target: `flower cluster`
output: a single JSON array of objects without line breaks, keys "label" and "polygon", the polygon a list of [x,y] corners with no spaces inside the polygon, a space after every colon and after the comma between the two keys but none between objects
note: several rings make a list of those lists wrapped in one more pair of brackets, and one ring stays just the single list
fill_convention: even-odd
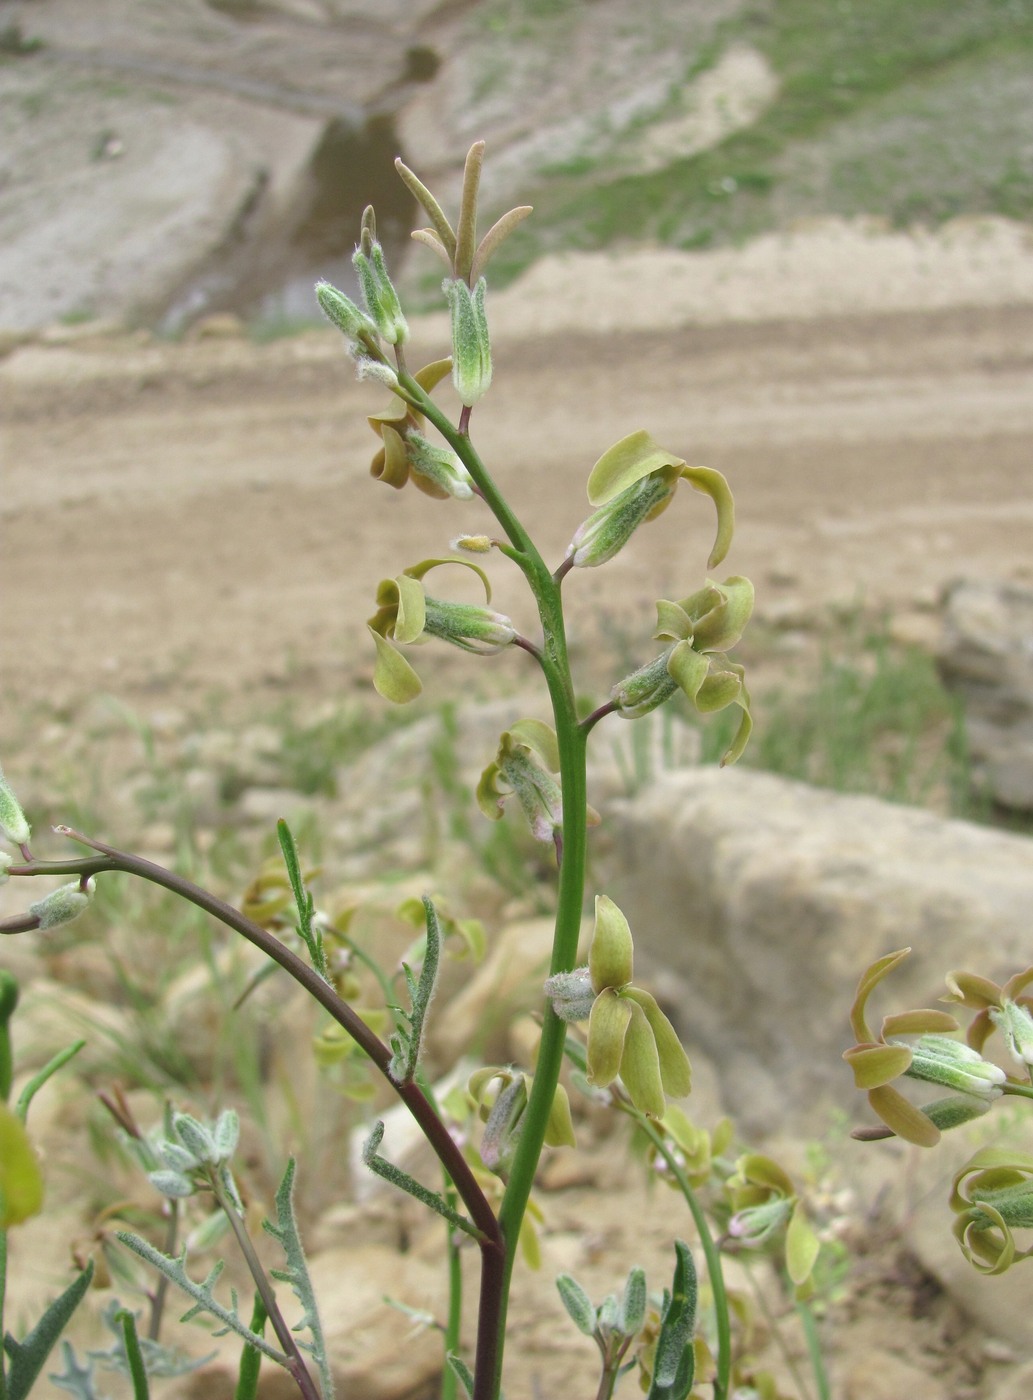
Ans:
[{"label": "flower cluster", "polygon": [[683,1097],[691,1091],[691,1071],[688,1059],[672,1025],[651,994],[633,985],[633,942],[628,922],[619,907],[606,896],[597,896],[595,922],[587,967],[549,977],[544,988],[558,1017],[574,1022],[588,1019],[587,1071],[590,1084],[607,1088],[619,1075],[635,1107],[652,1118],[662,1119],[666,1108],[666,1096]]},{"label": "flower cluster", "polygon": [[[953,1015],[934,1009],[914,1010],[885,1016],[879,1036],[872,1035],[865,1018],[866,1003],[872,991],[911,951],[903,948],[874,962],[862,975],[851,1011],[851,1022],[858,1042],[843,1054],[853,1071],[856,1086],[866,1092],[870,1106],[893,1133],[918,1145],[929,1147],[937,1143],[942,1132],[986,1113],[994,1099],[1000,1097],[1006,1076],[1000,1067],[986,1060],[971,1046],[951,1037],[960,1027]],[[950,1095],[919,1108],[906,1099],[892,1083],[902,1075],[952,1090]]]}]

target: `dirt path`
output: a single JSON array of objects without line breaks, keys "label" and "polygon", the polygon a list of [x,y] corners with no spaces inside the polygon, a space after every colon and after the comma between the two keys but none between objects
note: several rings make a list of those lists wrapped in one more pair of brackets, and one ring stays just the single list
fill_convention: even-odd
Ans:
[{"label": "dirt path", "polygon": [[[18,708],[47,695],[61,702],[102,687],[132,699],[299,683],[328,693],[347,685],[369,665],[362,629],[378,578],[444,549],[454,533],[487,527],[478,504],[433,503],[411,489],[399,494],[370,481],[365,470],[375,442],[362,417],[382,404],[377,387],[356,384],[333,336],[315,334],[265,347],[227,339],[172,346],[122,338],[23,348],[0,365],[6,419],[2,502],[2,694]],[[586,508],[583,483],[593,459],[613,440],[638,425],[687,458],[725,470],[736,492],[740,530],[727,567],[755,578],[761,615],[776,619],[821,600],[885,602],[898,611],[928,605],[944,582],[961,572],[1032,578],[1033,484],[1029,447],[1033,416],[1033,307],[865,316],[708,327],[650,336],[549,338],[501,345],[495,387],[475,416],[475,439],[550,557],[558,558]],[[568,589],[585,635],[602,608],[618,626],[639,626],[635,610],[696,586],[712,527],[709,503],[688,493],[604,572],[572,578]],[[520,617],[522,604],[503,576],[497,601]]]}]

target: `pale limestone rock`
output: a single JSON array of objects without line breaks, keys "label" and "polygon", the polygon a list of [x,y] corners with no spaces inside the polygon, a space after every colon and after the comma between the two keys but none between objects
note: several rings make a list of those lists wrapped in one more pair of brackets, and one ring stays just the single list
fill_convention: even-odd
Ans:
[{"label": "pale limestone rock", "polygon": [[746,769],[706,769],[666,775],[630,801],[615,804],[608,821],[607,890],[629,917],[636,944],[636,975],[652,978],[689,1045],[700,1044],[716,1063],[730,1111],[748,1128],[771,1128],[783,1122],[820,1124],[833,1102],[860,1120],[865,1111],[839,1055],[853,1040],[847,1020],[857,981],[870,961],[908,945],[914,952],[871,999],[874,1022],[886,1011],[936,1004],[948,969],[964,967],[996,979],[1029,965],[1033,880],[1033,843],[1021,837],[866,797],[844,796]]}]

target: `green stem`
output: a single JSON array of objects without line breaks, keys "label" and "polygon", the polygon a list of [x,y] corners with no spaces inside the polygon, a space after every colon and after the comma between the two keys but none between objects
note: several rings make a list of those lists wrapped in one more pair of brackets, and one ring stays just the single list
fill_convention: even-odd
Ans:
[{"label": "green stem", "polygon": [[714,1382],[714,1400],[726,1400],[730,1382],[732,1359],[730,1318],[720,1252],[711,1232],[701,1204],[682,1167],[650,1120],[629,1104],[621,1104],[622,1108],[638,1123],[665,1162],[677,1182],[692,1215],[704,1254],[713,1296],[717,1337],[717,1372]]},{"label": "green stem", "polygon": [[[403,375],[402,385],[418,402],[419,409],[457,453],[511,543],[513,552],[506,552],[523,571],[536,601],[543,630],[543,645],[538,658],[550,692],[559,751],[563,813],[558,896],[550,974],[572,970],[576,964],[583,906],[587,844],[586,732],[579,726],[566,643],[560,583],[550,572],[524,528],[499,491],[466,432],[457,431],[415,381]],[[546,1006],[533,1084],[519,1141],[499,1215],[506,1253],[501,1271],[484,1261],[473,1400],[496,1400],[500,1392],[509,1290],[520,1232],[541,1153],[563,1061],[566,1025]]]},{"label": "green stem", "polygon": [[[244,1345],[239,1368],[237,1385],[234,1395],[234,1400],[255,1400],[260,1372],[262,1354],[256,1346]],[[256,1291],[249,1329],[259,1335],[263,1335],[267,1316],[266,1310],[260,1293]]]},{"label": "green stem", "polygon": [[802,1324],[809,1357],[816,1385],[819,1400],[830,1400],[831,1392],[825,1365],[815,1315],[808,1301],[798,1300],[795,1305]]},{"label": "green stem", "polygon": [[218,1203],[229,1223],[246,1262],[267,1317],[287,1358],[287,1367],[305,1400],[320,1400],[319,1392],[310,1374],[293,1335],[280,1310],[270,1281],[258,1258],[246,1229],[234,1206],[220,1186],[214,1170],[209,1173],[209,1182]]},{"label": "green stem", "polygon": [[150,1391],[147,1374],[136,1328],[135,1317],[129,1310],[123,1309],[116,1314],[116,1320],[121,1324],[127,1362],[132,1382],[134,1400],[150,1400]]}]

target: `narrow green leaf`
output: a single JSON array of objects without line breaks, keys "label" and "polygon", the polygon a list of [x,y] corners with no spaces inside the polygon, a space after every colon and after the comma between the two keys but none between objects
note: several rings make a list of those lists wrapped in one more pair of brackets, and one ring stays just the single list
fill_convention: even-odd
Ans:
[{"label": "narrow green leaf", "polygon": [[675,1240],[676,1262],[671,1291],[666,1306],[656,1349],[653,1376],[647,1400],[684,1400],[691,1389],[694,1377],[694,1359],[692,1338],[695,1327],[698,1288],[694,1263],[688,1247],[681,1241]]},{"label": "narrow green leaf", "polygon": [[145,1365],[137,1332],[135,1315],[127,1309],[122,1309],[114,1316],[121,1326],[127,1364],[132,1382],[134,1400],[150,1400],[150,1389]]},{"label": "narrow green leaf", "polygon": [[322,935],[313,925],[314,909],[314,900],[304,883],[299,854],[295,839],[286,821],[281,818],[277,824],[277,835],[299,917],[299,931],[307,947],[315,969],[325,980],[330,981],[329,972]]},{"label": "narrow green leaf", "polygon": [[[242,1352],[234,1400],[256,1400],[261,1363],[261,1351],[247,1343]],[[267,1318],[267,1313],[261,1296],[256,1290],[250,1326],[250,1330],[258,1335],[263,1335]]]},{"label": "narrow green leaf", "polygon": [[25,1124],[28,1110],[34,1096],[53,1075],[83,1049],[86,1043],[84,1038],[76,1041],[70,1046],[54,1055],[26,1084],[19,1097],[15,1110],[17,1117]]},{"label": "narrow green leaf", "polygon": [[4,1348],[10,1359],[7,1381],[7,1400],[26,1400],[54,1345],[89,1288],[93,1275],[94,1267],[92,1261],[48,1307],[36,1325],[20,1344],[8,1333],[4,1340]]}]

